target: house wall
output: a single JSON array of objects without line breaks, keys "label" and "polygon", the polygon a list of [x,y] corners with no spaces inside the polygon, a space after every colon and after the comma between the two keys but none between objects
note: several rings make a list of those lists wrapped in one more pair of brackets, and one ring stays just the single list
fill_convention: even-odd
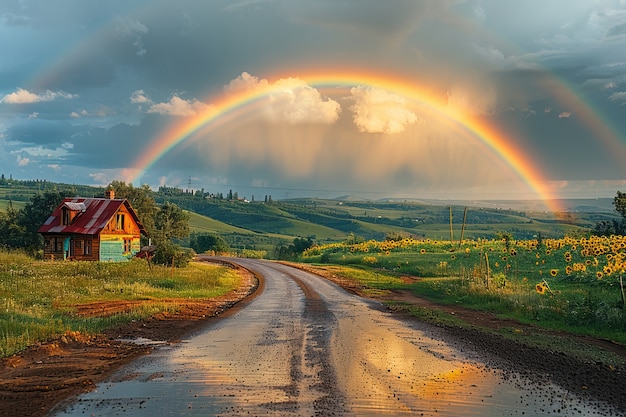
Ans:
[{"label": "house wall", "polygon": [[99,247],[100,245],[98,236],[84,235],[68,235],[50,234],[44,236],[44,259],[51,260],[62,260],[66,259],[79,260],[86,260],[91,261],[99,259]]},{"label": "house wall", "polygon": [[101,234],[100,238],[99,261],[124,261],[133,257],[140,249],[140,236],[124,234]]},{"label": "house wall", "polygon": [[132,258],[140,249],[140,229],[129,212],[123,205],[107,224],[100,235],[99,259],[102,261],[123,261]]}]

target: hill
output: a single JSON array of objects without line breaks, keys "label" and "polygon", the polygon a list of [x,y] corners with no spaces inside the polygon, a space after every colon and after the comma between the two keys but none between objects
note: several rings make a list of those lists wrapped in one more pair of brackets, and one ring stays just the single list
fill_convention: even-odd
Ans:
[{"label": "hill", "polygon": [[[540,234],[544,237],[561,237],[567,234],[586,233],[600,221],[618,219],[618,214],[613,210],[612,199],[575,199],[558,201],[564,211],[559,213],[547,212],[542,201],[466,201],[417,199],[409,200],[390,199],[371,201],[346,196],[333,199],[297,198],[282,200],[249,201],[236,198],[236,192],[226,197],[197,191],[187,191],[176,188],[161,187],[152,193],[156,202],[161,204],[167,201],[176,204],[190,213],[191,231],[218,233],[234,248],[259,249],[268,250],[279,244],[288,244],[296,237],[311,237],[321,243],[341,241],[352,235],[367,239],[383,240],[389,235],[407,235],[419,238],[460,239],[462,230],[465,238],[492,238],[499,232],[509,232],[517,239],[531,238]],[[105,187],[52,183],[44,180],[24,181],[5,179],[0,185],[0,209],[4,209],[10,201],[19,209],[34,195],[50,189],[69,190],[76,195],[91,197],[104,195]]]}]

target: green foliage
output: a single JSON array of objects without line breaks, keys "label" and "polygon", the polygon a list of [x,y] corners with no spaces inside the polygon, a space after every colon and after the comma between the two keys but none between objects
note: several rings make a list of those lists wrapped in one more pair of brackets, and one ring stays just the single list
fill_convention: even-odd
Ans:
[{"label": "green foliage", "polygon": [[41,235],[37,232],[39,228],[48,218],[53,211],[61,202],[66,197],[70,195],[70,191],[63,191],[51,190],[41,194],[37,194],[32,197],[30,202],[25,205],[23,209],[19,210],[13,208],[12,204],[8,205],[6,210],[0,213],[0,247],[10,248],[14,249],[21,248],[28,251],[29,253],[34,254],[41,250],[43,243]]},{"label": "green foliage", "polygon": [[127,184],[121,181],[112,181],[107,188],[115,191],[115,197],[127,199],[150,237],[156,234],[155,219],[157,213],[159,209],[153,197],[152,191],[147,184],[139,188],[135,188],[132,184]]},{"label": "green foliage", "polygon": [[282,245],[277,245],[274,249],[274,258],[284,260],[295,260],[297,256],[301,254],[308,249],[314,245],[313,237],[303,238],[298,237],[294,239],[292,244],[288,246]]},{"label": "green foliage", "polygon": [[5,211],[0,211],[0,247],[9,248],[20,248],[23,244],[23,239],[25,231],[25,228],[19,224],[19,210],[15,209],[10,202]]},{"label": "green foliage", "polygon": [[168,202],[165,202],[156,213],[154,222],[156,230],[155,237],[159,240],[169,240],[175,238],[182,239],[189,236],[189,215],[176,205]]},{"label": "green foliage", "polygon": [[229,245],[226,242],[222,237],[216,234],[192,232],[190,236],[189,246],[197,253],[205,253],[209,251],[213,251],[217,253],[226,253],[230,251]]},{"label": "green foliage", "polygon": [[613,204],[616,211],[624,218],[626,218],[626,193],[620,192],[622,191],[617,191],[617,193],[615,197],[614,198]]},{"label": "green foliage", "polygon": [[167,240],[161,240],[157,242],[155,254],[151,261],[157,264],[173,266],[179,268],[186,267],[192,259],[194,254],[192,250],[183,248]]}]

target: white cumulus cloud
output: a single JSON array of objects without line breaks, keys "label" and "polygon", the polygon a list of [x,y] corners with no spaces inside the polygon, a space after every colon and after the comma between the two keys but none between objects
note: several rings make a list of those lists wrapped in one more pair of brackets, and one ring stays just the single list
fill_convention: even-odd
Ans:
[{"label": "white cumulus cloud", "polygon": [[78,97],[75,95],[69,94],[62,91],[55,92],[48,90],[41,94],[37,94],[21,88],[17,88],[15,92],[7,94],[0,101],[0,102],[10,104],[28,104],[42,102],[52,101],[59,98],[66,99],[72,99]]},{"label": "white cumulus cloud", "polygon": [[152,103],[152,101],[149,97],[145,95],[144,90],[140,89],[139,90],[135,90],[130,96],[130,100],[132,104],[148,104]]},{"label": "white cumulus cloud", "polygon": [[32,161],[29,159],[30,158],[17,156],[17,165],[21,167],[27,165]]},{"label": "white cumulus cloud", "polygon": [[263,108],[264,114],[269,120],[277,122],[286,122],[292,124],[302,124],[309,123],[332,124],[338,120],[342,108],[337,101],[325,97],[316,89],[299,78],[288,78],[280,79],[272,83],[265,79],[261,79],[245,72],[240,76],[232,81],[225,87],[226,92],[254,91],[264,95],[265,104]]},{"label": "white cumulus cloud", "polygon": [[558,118],[570,118],[572,114],[571,112],[563,112],[558,115]]},{"label": "white cumulus cloud", "polygon": [[156,103],[152,104],[148,109],[148,113],[156,113],[165,115],[180,116],[192,116],[207,109],[208,105],[195,99],[191,100],[185,100],[176,95],[173,95],[168,102]]},{"label": "white cumulus cloud", "polygon": [[626,92],[616,92],[610,95],[608,99],[614,102],[620,103],[625,106],[626,102]]},{"label": "white cumulus cloud", "polygon": [[351,90],[351,97],[355,103],[349,108],[353,113],[353,120],[359,131],[371,133],[385,133],[390,134],[404,132],[408,126],[418,121],[415,113],[411,111],[405,98],[387,91],[379,88],[361,87],[353,87]]}]

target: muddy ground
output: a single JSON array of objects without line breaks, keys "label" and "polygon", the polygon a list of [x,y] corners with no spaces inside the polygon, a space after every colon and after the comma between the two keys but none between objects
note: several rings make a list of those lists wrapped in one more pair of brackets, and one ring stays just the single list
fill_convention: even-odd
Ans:
[{"label": "muddy ground", "polygon": [[[247,271],[239,269],[244,279],[239,289],[219,298],[199,301],[169,300],[177,306],[177,313],[162,314],[140,322],[134,322],[119,328],[112,329],[101,335],[90,337],[76,333],[69,333],[60,338],[34,346],[0,362],[0,415],[17,417],[28,416],[45,416],[54,406],[94,387],[125,364],[151,351],[149,346],[119,341],[125,339],[143,338],[177,343],[185,336],[225,314],[231,314],[253,298],[256,289],[263,286],[263,281]],[[542,376],[575,393],[609,403],[626,413],[626,368],[605,363],[585,361],[558,351],[534,348],[479,330],[485,328],[514,327],[523,331],[527,326],[516,322],[499,320],[493,315],[456,307],[438,305],[405,292],[390,292],[375,296],[382,300],[396,300],[442,310],[453,314],[472,325],[472,329],[449,326],[439,329],[441,335],[461,349],[466,346],[495,358],[494,366],[506,365],[511,371]],[[93,315],[111,314],[133,307],[131,303],[100,303],[80,306],[78,314]],[[587,345],[600,346],[626,359],[626,348],[608,341],[586,338],[571,338],[583,348]],[[364,296],[359,286],[316,268],[317,273],[336,282],[351,292]],[[395,312],[404,316],[403,309]],[[561,337],[571,337],[561,333]]]}]

